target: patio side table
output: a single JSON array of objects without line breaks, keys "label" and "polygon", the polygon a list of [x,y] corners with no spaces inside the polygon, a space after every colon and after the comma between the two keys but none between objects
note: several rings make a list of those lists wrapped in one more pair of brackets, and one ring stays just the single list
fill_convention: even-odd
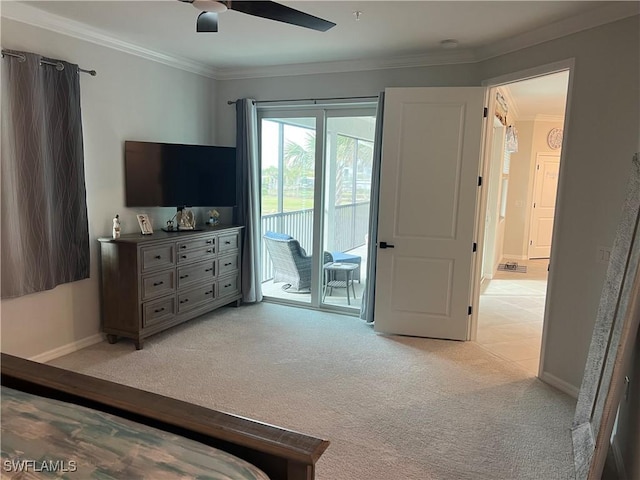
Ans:
[{"label": "patio side table", "polygon": [[[354,271],[358,269],[361,265],[350,263],[344,263],[332,262],[334,263],[329,263],[324,266],[325,278],[325,283],[323,297],[323,302],[326,297],[328,288],[332,290],[328,293],[331,295],[334,288],[345,288],[346,292],[348,305],[350,305],[350,297],[349,286],[352,290],[354,299],[357,299],[356,295],[353,277]],[[344,279],[338,279],[338,275],[335,275],[336,272],[344,272]]]}]

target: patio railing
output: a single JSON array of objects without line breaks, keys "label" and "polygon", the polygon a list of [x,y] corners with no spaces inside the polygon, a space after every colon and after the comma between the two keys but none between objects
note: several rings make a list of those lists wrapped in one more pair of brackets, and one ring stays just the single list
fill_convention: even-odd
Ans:
[{"label": "patio railing", "polygon": [[[333,235],[333,241],[329,243],[330,250],[344,252],[359,247],[365,243],[365,237],[368,231],[369,202],[354,203],[335,207],[335,221],[332,227]],[[272,214],[262,216],[262,233],[270,231],[287,234],[298,240],[307,253],[311,255],[313,236],[313,208],[294,211]],[[272,261],[262,241],[262,282],[274,277]]]}]

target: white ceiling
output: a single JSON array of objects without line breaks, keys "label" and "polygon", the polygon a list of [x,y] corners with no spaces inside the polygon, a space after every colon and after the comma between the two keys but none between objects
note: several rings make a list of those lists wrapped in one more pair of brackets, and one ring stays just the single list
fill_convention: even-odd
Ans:
[{"label": "white ceiling", "polygon": [[[176,0],[114,1],[86,0],[82,1],[31,1],[21,2],[83,24],[93,29],[143,47],[220,68],[236,68],[291,64],[405,57],[440,52],[440,41],[453,38],[459,41],[459,51],[474,52],[519,35],[582,15],[598,16],[599,9],[619,2],[593,1],[449,1],[281,1],[286,5],[335,22],[337,26],[324,33],[255,17],[230,10],[219,15],[219,33],[195,33],[195,23],[199,11],[190,5]],[[355,20],[354,11],[362,11],[360,21]]]},{"label": "white ceiling", "polygon": [[511,110],[515,112],[519,120],[531,120],[538,116],[543,115],[549,117],[563,117],[565,112],[569,72],[565,71],[554,74],[509,84],[502,87],[506,97],[509,101]]},{"label": "white ceiling", "polygon": [[[326,71],[363,70],[376,66],[383,68],[478,61],[637,13],[638,2],[584,1],[349,1],[281,1],[286,5],[337,23],[336,27],[326,32],[319,32],[255,17],[230,10],[219,15],[219,33],[195,33],[195,22],[199,11],[188,4],[173,0],[115,1],[90,0],[78,1],[32,1],[8,2],[2,3],[2,16],[55,29],[95,41],[105,41],[119,48],[123,45],[158,53],[160,60],[208,71],[218,78],[237,78],[261,71],[271,75],[294,73],[306,66],[305,73]],[[567,77],[557,76],[511,85],[508,92],[520,116],[528,116],[532,110],[548,115],[562,115],[564,110]],[[456,50],[442,50],[440,41],[454,38],[460,43]],[[362,11],[359,22],[354,15],[355,11]]]}]

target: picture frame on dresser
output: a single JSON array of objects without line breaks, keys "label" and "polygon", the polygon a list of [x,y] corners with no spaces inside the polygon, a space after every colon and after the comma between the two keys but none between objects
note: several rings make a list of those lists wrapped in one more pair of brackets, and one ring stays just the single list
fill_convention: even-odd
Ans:
[{"label": "picture frame on dresser", "polygon": [[141,231],[142,235],[149,235],[153,234],[153,230],[151,222],[147,214],[138,214],[136,215]]},{"label": "picture frame on dresser", "polygon": [[239,306],[242,297],[241,286],[241,226],[218,226],[196,231],[169,233],[160,231],[153,235],[132,234],[122,235],[117,239],[100,237],[102,314],[102,330],[106,335],[109,343],[116,343],[120,337],[132,339],[137,350],[141,349],[146,338],[226,305]]}]

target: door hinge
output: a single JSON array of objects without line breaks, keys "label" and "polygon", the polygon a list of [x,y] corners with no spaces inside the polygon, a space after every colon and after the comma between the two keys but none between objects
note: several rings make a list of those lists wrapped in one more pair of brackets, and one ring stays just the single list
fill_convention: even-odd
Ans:
[{"label": "door hinge", "polygon": [[477,252],[477,243],[475,242],[473,242],[472,252],[473,250],[473,252]]},{"label": "door hinge", "polygon": [[483,118],[486,118],[488,115],[488,107],[484,107],[483,112]]},{"label": "door hinge", "polygon": [[530,240],[530,247],[532,244],[532,240]]},{"label": "door hinge", "polygon": [[536,204],[534,201],[533,208],[536,208]]},{"label": "door hinge", "polygon": [[537,170],[539,170],[540,169],[540,165],[538,164],[537,166]]},{"label": "door hinge", "polygon": [[472,315],[472,306],[469,306],[468,309],[468,315]]},{"label": "door hinge", "polygon": [[478,179],[478,186],[482,186],[482,182],[483,180],[482,176],[479,176]]}]

